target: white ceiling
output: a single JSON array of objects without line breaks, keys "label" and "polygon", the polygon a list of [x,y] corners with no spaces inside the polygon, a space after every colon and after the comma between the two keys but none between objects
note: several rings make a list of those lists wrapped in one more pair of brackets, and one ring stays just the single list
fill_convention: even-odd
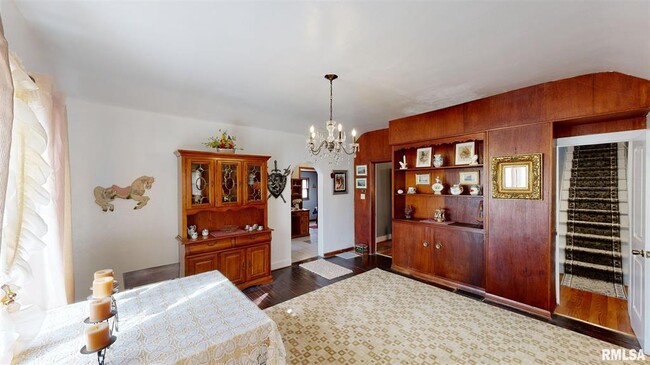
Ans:
[{"label": "white ceiling", "polygon": [[334,119],[363,131],[387,127],[389,120],[452,105],[530,85],[597,71],[616,71],[650,79],[650,2],[311,2],[121,1],[99,2],[84,1],[46,2],[17,0],[19,10],[46,46],[45,53],[51,61],[60,88],[71,96],[121,106],[263,128],[305,133],[310,124],[323,125],[328,118],[328,83],[322,75],[335,72],[341,77],[334,82]]}]

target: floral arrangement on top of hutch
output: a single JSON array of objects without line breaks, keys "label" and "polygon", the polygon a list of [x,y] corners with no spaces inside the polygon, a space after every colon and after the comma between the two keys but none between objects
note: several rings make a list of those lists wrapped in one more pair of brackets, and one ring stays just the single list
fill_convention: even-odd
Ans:
[{"label": "floral arrangement on top of hutch", "polygon": [[181,276],[187,276],[218,269],[240,289],[256,285],[272,282],[270,267],[270,248],[272,231],[267,225],[267,162],[271,156],[246,155],[184,150],[179,150],[174,153],[178,157],[179,179],[179,227],[177,239],[180,245]]},{"label": "floral arrangement on top of hutch", "polygon": [[477,220],[477,213],[482,209],[483,195],[479,193],[483,182],[484,133],[426,141],[418,143],[393,146],[393,195],[393,268],[398,271],[450,286],[478,293],[484,292],[485,283],[484,272],[484,232],[482,220]]}]

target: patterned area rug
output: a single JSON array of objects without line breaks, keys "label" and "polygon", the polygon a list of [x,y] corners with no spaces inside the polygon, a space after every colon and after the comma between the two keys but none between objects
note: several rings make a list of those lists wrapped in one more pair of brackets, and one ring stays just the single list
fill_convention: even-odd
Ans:
[{"label": "patterned area rug", "polygon": [[287,353],[287,361],[291,364],[592,364],[601,363],[601,349],[620,348],[614,345],[499,308],[379,269],[375,269],[271,307],[264,311],[278,324]]},{"label": "patterned area rug", "polygon": [[569,191],[566,247],[563,285],[619,298],[626,299],[623,281],[620,229],[620,219],[618,193],[618,147],[616,143],[585,146],[578,146],[574,148]]},{"label": "patterned area rug", "polygon": [[334,264],[323,259],[312,261],[298,265],[302,268],[310,271],[318,275],[330,280],[338,277],[352,273],[352,271],[348,269],[338,265]]},{"label": "patterned area rug", "polygon": [[[609,282],[604,281],[600,280],[596,280],[580,276],[573,275],[569,274],[565,274],[562,279],[561,285],[581,290],[597,293],[616,298],[620,298],[619,293],[616,292],[616,287]],[[621,298],[625,300],[625,297]]]},{"label": "patterned area rug", "polygon": [[360,256],[354,252],[348,251],[350,252],[346,252],[338,254],[335,256],[340,257],[346,259],[350,259],[355,258]]}]

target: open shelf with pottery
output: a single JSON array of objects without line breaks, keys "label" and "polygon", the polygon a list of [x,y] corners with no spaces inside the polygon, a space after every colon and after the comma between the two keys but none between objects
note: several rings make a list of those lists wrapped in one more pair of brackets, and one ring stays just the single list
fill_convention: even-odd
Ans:
[{"label": "open shelf with pottery", "polygon": [[[418,144],[393,147],[394,168],[393,173],[393,219],[407,219],[405,212],[407,205],[413,208],[412,219],[431,219],[437,209],[444,209],[446,219],[468,224],[481,224],[483,189],[486,181],[483,167],[484,133],[463,136],[453,139],[428,141]],[[433,186],[438,180],[442,186],[440,192],[435,192]],[[402,167],[406,160],[406,168]]]},{"label": "open shelf with pottery", "polygon": [[467,135],[404,145],[393,145],[393,270],[451,287],[459,288],[480,294],[484,292],[485,284],[484,269],[485,265],[483,187],[487,182],[484,172],[485,133]]}]

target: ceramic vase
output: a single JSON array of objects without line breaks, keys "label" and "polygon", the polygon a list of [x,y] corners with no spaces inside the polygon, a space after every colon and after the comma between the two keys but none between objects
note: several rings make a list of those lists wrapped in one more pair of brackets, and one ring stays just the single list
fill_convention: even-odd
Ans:
[{"label": "ceramic vase", "polygon": [[433,166],[437,168],[443,166],[443,158],[441,154],[434,154]]}]

